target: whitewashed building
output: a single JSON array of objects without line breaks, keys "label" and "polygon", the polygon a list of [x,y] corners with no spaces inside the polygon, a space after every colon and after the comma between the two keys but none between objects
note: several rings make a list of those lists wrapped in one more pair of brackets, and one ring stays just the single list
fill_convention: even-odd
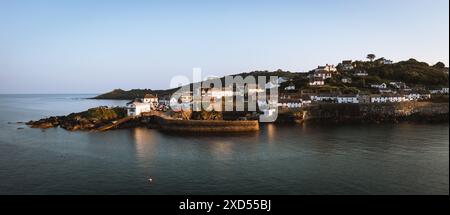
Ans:
[{"label": "whitewashed building", "polygon": [[319,66],[313,71],[316,72],[322,71],[333,72],[337,72],[337,70],[335,66],[333,65],[326,64],[325,66]]},{"label": "whitewashed building", "polygon": [[379,87],[378,92],[382,94],[395,93],[394,91],[388,88],[380,88]]},{"label": "whitewashed building", "polygon": [[410,93],[406,95],[405,95],[408,100],[411,101],[415,101],[420,99],[421,98],[421,94],[419,93]]},{"label": "whitewashed building", "polygon": [[390,82],[389,85],[390,85],[397,89],[406,89],[409,87],[403,82]]},{"label": "whitewashed building", "polygon": [[444,87],[440,89],[434,89],[428,91],[432,94],[449,94],[449,89],[448,87]]},{"label": "whitewashed building", "polygon": [[151,104],[151,108],[155,108],[157,107],[159,103],[158,101],[158,97],[152,94],[146,94],[144,97],[143,101],[144,103],[148,103]]},{"label": "whitewashed building", "polygon": [[337,95],[335,94],[320,94],[316,95],[311,95],[311,101],[318,102],[336,102],[337,100]]},{"label": "whitewashed building", "polygon": [[126,104],[127,111],[127,115],[130,116],[138,116],[142,113],[151,111],[157,109],[157,108],[159,104],[158,97],[154,95],[150,94],[146,94],[143,99],[136,99]]},{"label": "whitewashed building", "polygon": [[325,71],[321,70],[323,71],[318,71],[313,73],[311,77],[314,78],[320,78],[324,80],[327,79],[332,78],[332,74],[334,73],[327,71]]},{"label": "whitewashed building", "polygon": [[341,77],[341,82],[344,83],[351,83],[352,81],[352,79],[348,77],[343,77],[342,79]]},{"label": "whitewashed building", "polygon": [[373,88],[382,89],[386,89],[387,87],[386,83],[381,83],[383,84],[371,84],[372,89]]},{"label": "whitewashed building", "polygon": [[357,95],[341,95],[337,96],[337,103],[342,104],[348,103],[352,103],[354,104],[359,103],[359,96]]},{"label": "whitewashed building", "polygon": [[[265,88],[259,88],[259,85],[257,84],[251,84],[247,85],[247,89],[245,90],[248,94],[257,93],[262,93],[266,92],[266,89],[270,89],[274,87],[279,86],[278,84],[273,84],[272,86],[271,82],[270,82],[265,85]],[[225,93],[228,95],[232,96],[233,96],[233,91],[231,91],[227,92],[229,93]],[[231,92],[231,95],[230,94],[230,93]]]},{"label": "whitewashed building", "polygon": [[295,85],[290,85],[286,87],[285,86],[285,90],[295,90]]},{"label": "whitewashed building", "polygon": [[376,95],[371,97],[371,103],[389,103],[404,102],[408,101],[407,97],[403,96],[405,95],[395,94],[387,94],[385,95]]},{"label": "whitewashed building", "polygon": [[138,116],[142,113],[146,112],[150,112],[152,110],[152,106],[151,103],[146,103],[139,99],[136,99],[126,104],[127,110],[127,115],[130,116]]},{"label": "whitewashed building", "polygon": [[359,70],[357,71],[352,75],[360,77],[368,76],[368,73],[366,71],[362,70]]},{"label": "whitewashed building", "polygon": [[[202,89],[201,97],[208,96],[219,99],[223,97],[230,97],[234,95],[234,92],[232,90],[228,90],[224,88],[222,90],[210,88],[206,89]],[[249,90],[250,92],[250,89]]]},{"label": "whitewashed building", "polygon": [[301,99],[280,99],[278,102],[278,106],[284,108],[299,108],[303,106]]},{"label": "whitewashed building", "polygon": [[342,70],[346,71],[351,70],[354,68],[352,64],[352,60],[344,60],[343,62],[342,60],[341,66]]},{"label": "whitewashed building", "polygon": [[308,95],[302,95],[301,98],[302,104],[303,106],[311,104],[311,97]]},{"label": "whitewashed building", "polygon": [[220,91],[212,91],[212,96],[217,98],[228,97],[232,97],[234,94],[235,93],[231,90],[222,90]]},{"label": "whitewashed building", "polygon": [[424,94],[413,92],[408,94],[407,94],[404,96],[408,99],[407,100],[411,101],[426,100],[431,98],[431,94]]},{"label": "whitewashed building", "polygon": [[323,86],[325,83],[323,79],[321,78],[311,78],[309,82],[309,85],[312,86]]}]

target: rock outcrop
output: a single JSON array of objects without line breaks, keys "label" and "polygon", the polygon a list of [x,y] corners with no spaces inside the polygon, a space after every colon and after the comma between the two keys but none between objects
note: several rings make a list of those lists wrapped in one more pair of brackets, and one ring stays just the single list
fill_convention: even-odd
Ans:
[{"label": "rock outcrop", "polygon": [[95,129],[119,119],[126,117],[126,109],[118,107],[111,108],[105,107],[98,107],[96,108],[91,108],[86,111],[77,113],[72,113],[66,116],[55,116],[38,120],[39,121],[30,121],[26,123],[28,125],[33,128],[40,128],[45,129],[49,128],[58,127],[58,126],[67,130],[90,130]]}]

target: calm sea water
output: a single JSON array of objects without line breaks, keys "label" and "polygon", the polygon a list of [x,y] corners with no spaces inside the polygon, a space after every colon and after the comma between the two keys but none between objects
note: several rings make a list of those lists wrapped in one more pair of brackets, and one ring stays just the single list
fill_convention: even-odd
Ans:
[{"label": "calm sea water", "polygon": [[[0,194],[445,194],[449,195],[449,124],[429,125],[425,124],[341,125],[322,126],[302,125],[264,125],[260,132],[244,134],[191,136],[161,133],[157,130],[142,128],[110,131],[105,133],[87,132],[70,132],[59,128],[44,130],[28,128],[15,122],[33,120],[48,116],[66,114],[101,105],[115,106],[124,105],[126,101],[88,100],[93,95],[0,95]],[[154,181],[149,184],[149,177]]]}]

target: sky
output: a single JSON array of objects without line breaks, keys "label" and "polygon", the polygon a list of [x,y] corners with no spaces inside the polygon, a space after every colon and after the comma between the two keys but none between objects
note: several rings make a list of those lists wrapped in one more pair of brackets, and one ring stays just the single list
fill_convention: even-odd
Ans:
[{"label": "sky", "polygon": [[0,0],[0,93],[103,93],[119,87],[126,90],[136,88],[167,89],[173,76],[184,75],[192,79],[192,68],[201,68],[204,75],[220,76],[257,70],[271,70],[281,69],[293,72],[305,72],[325,63],[336,64],[346,59],[361,60],[369,53],[397,61],[413,58],[432,64],[440,61],[449,66],[449,0],[357,0],[237,1],[233,0],[221,1],[172,1],[56,0]]}]

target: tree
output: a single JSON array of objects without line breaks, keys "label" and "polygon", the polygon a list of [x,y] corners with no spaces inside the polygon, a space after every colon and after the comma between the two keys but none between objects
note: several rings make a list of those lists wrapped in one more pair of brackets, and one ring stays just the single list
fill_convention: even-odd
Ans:
[{"label": "tree", "polygon": [[366,58],[370,60],[372,62],[376,57],[376,55],[374,54],[368,54]]},{"label": "tree", "polygon": [[445,64],[441,62],[436,63],[433,67],[435,68],[442,69],[446,68],[445,67]]}]

